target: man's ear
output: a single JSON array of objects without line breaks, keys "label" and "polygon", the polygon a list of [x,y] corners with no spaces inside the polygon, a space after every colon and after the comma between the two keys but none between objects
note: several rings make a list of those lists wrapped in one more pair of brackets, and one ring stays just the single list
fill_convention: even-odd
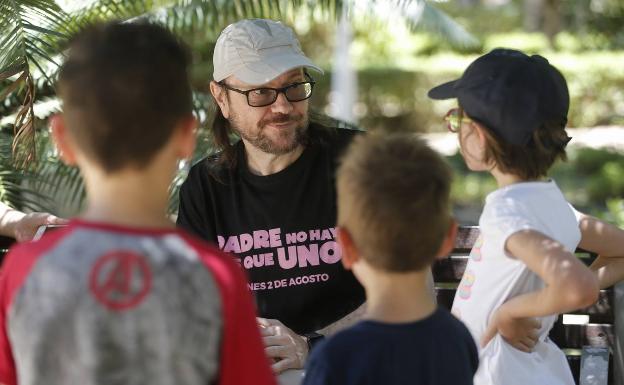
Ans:
[{"label": "man's ear", "polygon": [[455,240],[457,236],[458,227],[457,222],[453,219],[451,219],[451,222],[444,238],[436,256],[436,259],[443,259],[447,257],[451,252],[454,248]]},{"label": "man's ear", "polygon": [[215,81],[210,81],[210,89],[211,93],[215,100],[223,115],[227,119],[229,119],[229,102],[227,96],[227,90],[225,89]]},{"label": "man's ear", "polygon": [[189,117],[182,119],[178,124],[175,132],[177,144],[178,158],[183,159],[190,159],[193,155],[195,149],[198,123],[197,119],[193,116],[189,116]]},{"label": "man's ear", "polygon": [[358,261],[360,257],[355,244],[351,235],[348,230],[342,227],[337,227],[337,240],[341,248],[342,252],[342,256],[341,260],[343,265],[345,269],[350,270],[354,264]]},{"label": "man's ear", "polygon": [[53,140],[61,158],[64,163],[71,166],[76,165],[76,157],[73,146],[73,143],[67,131],[63,114],[55,114],[50,119],[50,124]]}]

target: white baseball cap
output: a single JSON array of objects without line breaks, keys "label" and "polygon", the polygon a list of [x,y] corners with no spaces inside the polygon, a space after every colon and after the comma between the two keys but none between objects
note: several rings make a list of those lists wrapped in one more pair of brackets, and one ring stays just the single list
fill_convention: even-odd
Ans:
[{"label": "white baseball cap", "polygon": [[291,29],[280,22],[263,19],[247,19],[231,24],[222,31],[216,43],[213,59],[214,68],[213,79],[218,82],[232,75],[244,82],[251,85],[262,85],[295,68],[304,67],[323,73],[322,69],[317,66],[308,58],[304,54],[296,37]]}]

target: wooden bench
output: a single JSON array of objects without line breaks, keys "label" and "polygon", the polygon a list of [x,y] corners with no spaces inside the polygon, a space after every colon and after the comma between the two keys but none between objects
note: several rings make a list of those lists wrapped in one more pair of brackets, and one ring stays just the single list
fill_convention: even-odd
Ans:
[{"label": "wooden bench", "polygon": [[[613,374],[614,320],[614,293],[612,288],[600,292],[599,300],[591,307],[573,312],[568,315],[560,315],[549,336],[565,353],[577,383],[579,382],[581,359],[584,346],[600,347],[609,349],[609,362],[608,385],[614,385]],[[433,268],[433,273],[438,303],[447,308],[451,308],[457,286],[463,275],[472,247],[479,235],[479,227],[460,227],[453,251],[448,258],[436,262]],[[595,259],[595,255],[582,250],[577,250],[577,255],[588,265]]]}]

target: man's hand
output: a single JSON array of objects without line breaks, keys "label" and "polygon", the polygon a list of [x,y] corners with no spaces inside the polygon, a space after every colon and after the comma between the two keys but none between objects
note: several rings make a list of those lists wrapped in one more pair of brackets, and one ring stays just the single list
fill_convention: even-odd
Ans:
[{"label": "man's hand", "polygon": [[26,214],[14,223],[14,232],[16,240],[20,242],[31,240],[39,227],[43,225],[61,224],[65,224],[69,221],[66,220],[47,213],[40,213],[32,213]]},{"label": "man's hand", "polygon": [[272,366],[273,371],[278,374],[288,369],[302,369],[308,354],[308,346],[304,337],[298,335],[279,321],[274,319],[257,318],[264,344],[267,356],[274,362]]},{"label": "man's hand", "polygon": [[498,333],[513,347],[524,352],[531,352],[538,341],[538,332],[542,322],[534,318],[513,318],[506,312],[504,306],[501,306],[492,316],[488,325],[481,339],[481,346],[485,347],[495,336]]}]

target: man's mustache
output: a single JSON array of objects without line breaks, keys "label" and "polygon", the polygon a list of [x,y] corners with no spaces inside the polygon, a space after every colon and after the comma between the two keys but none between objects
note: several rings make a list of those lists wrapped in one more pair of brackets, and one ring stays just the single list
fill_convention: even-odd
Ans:
[{"label": "man's mustache", "polygon": [[261,122],[261,126],[274,123],[278,124],[282,123],[295,122],[299,121],[302,118],[298,115],[279,115],[268,119],[266,119]]}]

